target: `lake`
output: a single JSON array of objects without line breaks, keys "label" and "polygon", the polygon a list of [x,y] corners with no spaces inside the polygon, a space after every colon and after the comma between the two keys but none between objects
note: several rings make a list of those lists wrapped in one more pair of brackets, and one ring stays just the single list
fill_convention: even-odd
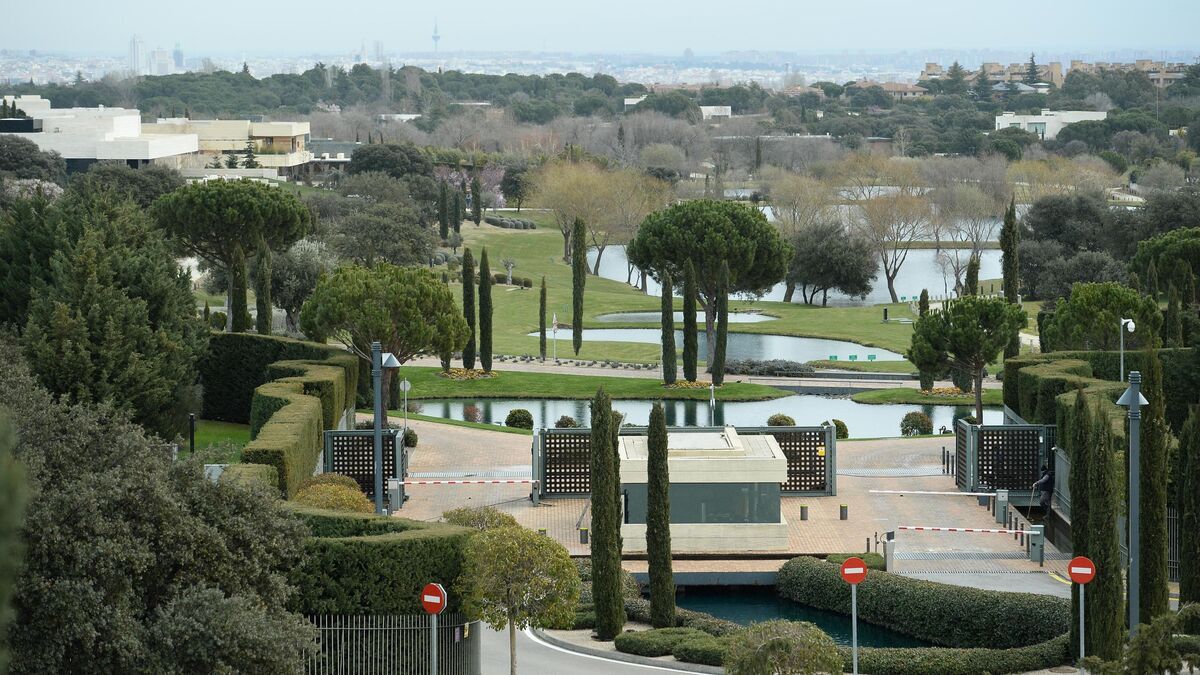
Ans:
[{"label": "lake", "polygon": [[[661,323],[661,312],[643,311],[641,312],[620,312],[600,315],[594,318],[597,322],[614,323],[620,322],[639,323]],[[728,315],[729,323],[755,323],[776,320],[776,317],[757,312],[730,311]],[[677,326],[683,323],[683,312],[674,312],[673,318]],[[704,319],[703,310],[698,307],[697,316],[697,322],[702,326]]]},{"label": "lake", "polygon": [[[727,359],[773,360],[778,359],[802,362],[827,359],[835,355],[839,361],[847,361],[849,356],[854,355],[858,361],[904,361],[904,356],[884,349],[868,347],[852,342],[791,336],[729,332],[727,336]],[[584,342],[606,341],[611,342],[630,342],[648,344],[661,344],[661,328],[585,328],[582,338]],[[706,337],[701,320],[697,338],[698,354],[707,355]],[[676,330],[676,348],[682,348],[683,335],[682,330]],[[560,338],[569,340],[571,336],[570,330],[560,330]],[[539,333],[533,332],[528,335],[536,337]]]}]

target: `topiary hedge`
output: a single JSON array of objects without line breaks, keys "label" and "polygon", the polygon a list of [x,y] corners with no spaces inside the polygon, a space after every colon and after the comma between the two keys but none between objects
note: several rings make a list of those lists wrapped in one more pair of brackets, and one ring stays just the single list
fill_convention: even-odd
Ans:
[{"label": "topiary hedge", "polygon": [[505,422],[505,426],[513,428],[532,429],[534,424],[533,417],[529,410],[517,408],[510,411],[506,417]]},{"label": "topiary hedge", "polygon": [[291,610],[306,614],[423,614],[418,593],[427,582],[441,583],[449,592],[448,611],[459,611],[460,601],[455,584],[461,572],[463,552],[471,533],[468,529],[448,524],[423,522],[364,514],[336,512],[289,505],[309,526],[314,536],[305,542],[305,560],[288,572],[289,581],[297,590],[290,603]]},{"label": "topiary hedge", "polygon": [[221,474],[219,482],[228,482],[243,485],[252,485],[261,486],[276,494],[280,491],[278,470],[273,466],[261,464],[242,463],[228,465]]},{"label": "topiary hedge", "polygon": [[[951,648],[860,648],[859,670],[874,675],[973,675],[979,673],[999,674],[1038,671],[1069,663],[1072,658],[1068,635],[1064,634],[1047,641],[1024,647],[1004,649],[974,648],[963,649]],[[845,669],[849,672],[852,665],[852,656],[849,648],[840,647]]]},{"label": "topiary hedge", "polygon": [[[907,578],[874,570],[858,588],[858,610],[860,619],[942,646],[962,648],[988,647],[1002,649],[1035,645],[1053,640],[1068,631],[1071,613],[1068,600],[1032,594],[988,591]],[[850,587],[841,580],[837,565],[811,557],[797,557],[786,563],[778,572],[776,586],[781,596],[804,605],[846,614],[850,613]]]},{"label": "topiary hedge", "polygon": [[682,640],[676,644],[673,653],[676,659],[683,662],[715,666],[722,666],[728,650],[728,642],[726,638],[706,635]]},{"label": "topiary hedge", "polygon": [[343,484],[331,483],[319,483],[307,485],[297,490],[292,498],[296,503],[311,507],[339,511],[363,513],[374,513],[374,506],[362,491],[357,484],[352,487]]},{"label": "topiary hedge", "polygon": [[321,400],[303,393],[303,384],[299,382],[271,382],[258,387],[255,392],[252,416],[257,423],[257,433],[242,451],[242,462],[270,465],[277,470],[280,489],[287,496],[291,496],[303,480],[311,476],[323,448],[323,418]]},{"label": "topiary hedge", "polygon": [[[321,402],[324,427],[328,429],[337,428],[343,414],[348,409],[353,407],[354,400],[347,395],[355,391],[347,386],[351,378],[347,376],[348,369],[341,366],[309,361],[287,360],[273,363],[266,367],[268,381],[285,382],[298,382],[302,384],[304,393],[319,398]],[[255,437],[256,431],[252,415],[251,436]],[[356,362],[353,366],[353,371],[357,372]]]},{"label": "topiary hedge", "polygon": [[629,631],[616,636],[614,640],[614,645],[619,652],[649,657],[658,657],[672,654],[677,644],[686,639],[705,638],[711,638],[708,634],[694,628],[677,627],[673,628],[661,628],[642,631]]}]

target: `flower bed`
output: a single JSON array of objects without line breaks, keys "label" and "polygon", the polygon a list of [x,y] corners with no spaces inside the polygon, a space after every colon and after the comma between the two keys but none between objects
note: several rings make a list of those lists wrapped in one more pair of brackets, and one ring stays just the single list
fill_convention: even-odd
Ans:
[{"label": "flower bed", "polygon": [[450,370],[439,373],[440,377],[456,381],[468,381],[498,378],[499,374],[495,372],[489,372],[479,369],[451,368]]}]

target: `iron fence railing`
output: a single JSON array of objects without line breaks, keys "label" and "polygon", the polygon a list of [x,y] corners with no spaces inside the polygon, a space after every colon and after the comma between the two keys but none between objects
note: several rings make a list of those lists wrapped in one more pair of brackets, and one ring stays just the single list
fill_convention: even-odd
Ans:
[{"label": "iron fence railing", "polygon": [[[308,617],[317,631],[318,649],[305,662],[302,670],[307,675],[429,675],[432,655],[430,646],[431,620],[428,615],[313,615]],[[481,632],[483,628],[479,622],[469,622],[464,615],[447,613],[438,617],[437,637],[438,655],[437,671],[439,675],[479,675],[481,667]]]}]

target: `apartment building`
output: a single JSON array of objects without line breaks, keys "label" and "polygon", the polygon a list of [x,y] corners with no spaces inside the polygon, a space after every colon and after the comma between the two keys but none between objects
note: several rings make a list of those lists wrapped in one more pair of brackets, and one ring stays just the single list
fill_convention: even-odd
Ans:
[{"label": "apartment building", "polygon": [[995,130],[1000,130],[1006,128],[1018,128],[1029,132],[1038,134],[1042,140],[1053,140],[1063,128],[1071,124],[1082,121],[1101,121],[1107,118],[1107,113],[1095,111],[1055,111],[1044,109],[1038,115],[1020,115],[1013,112],[1005,112],[995,117]]},{"label": "apartment building", "polygon": [[1136,71],[1145,73],[1152,83],[1161,89],[1166,87],[1183,78],[1190,64],[1184,63],[1174,63],[1144,59],[1140,59],[1130,63],[1088,62],[1075,60],[1071,61],[1070,69],[1092,74],[1096,74],[1103,70],[1126,72]]},{"label": "apartment building", "polygon": [[140,125],[143,132],[166,135],[192,135],[197,137],[199,146],[196,154],[188,158],[183,168],[194,169],[211,167],[216,159],[223,165],[229,155],[241,157],[246,153],[248,144],[253,146],[257,162],[265,169],[273,169],[283,176],[292,176],[315,158],[308,146],[311,126],[306,122],[283,122],[236,120],[194,120],[183,118],[167,118]]},{"label": "apartment building", "polygon": [[[982,69],[991,83],[1023,82],[1028,70],[1028,63],[1013,63],[1006,66],[996,62],[987,62],[982,64]],[[1065,78],[1065,74],[1062,64],[1057,61],[1038,65],[1039,81],[1061,88]],[[920,81],[937,80],[945,77],[949,68],[937,63],[927,62],[918,79]],[[967,68],[965,75],[968,82],[972,82],[978,77],[980,69],[971,69]]]}]

